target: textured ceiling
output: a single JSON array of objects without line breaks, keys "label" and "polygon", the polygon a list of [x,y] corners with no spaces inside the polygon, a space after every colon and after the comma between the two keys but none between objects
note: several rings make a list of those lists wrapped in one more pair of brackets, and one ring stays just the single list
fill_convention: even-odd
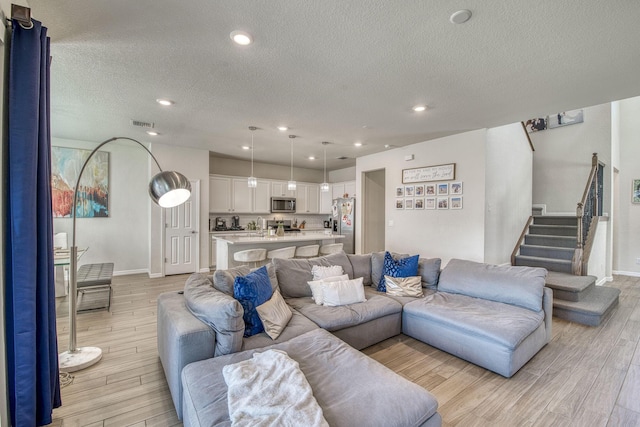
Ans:
[{"label": "textured ceiling", "polygon": [[[637,45],[640,38],[640,0],[574,2],[569,0],[512,1],[372,0],[319,0],[222,1],[202,0],[28,0],[34,17],[48,27],[52,42],[52,134],[57,137],[99,142],[115,135],[202,149],[248,160],[250,153],[240,148],[250,142],[249,125],[260,127],[255,133],[255,160],[289,165],[289,134],[295,134],[295,166],[322,168],[322,141],[333,142],[326,150],[329,170],[355,165],[354,157],[385,150],[384,145],[401,146],[478,128],[493,127],[534,117],[640,95],[640,54]],[[228,37],[232,30],[245,30],[255,38],[252,46],[238,47]],[[474,16],[464,25],[452,25],[447,18],[461,7],[472,10]],[[160,136],[153,138],[129,124],[131,119],[154,122]],[[162,96],[176,102],[171,108],[161,107],[154,101]],[[428,104],[428,111],[417,114],[410,109],[414,104]],[[282,123],[292,128],[284,133],[275,129]],[[306,159],[311,154],[320,157],[314,163]],[[362,141],[362,148],[353,147],[354,141]]]}]

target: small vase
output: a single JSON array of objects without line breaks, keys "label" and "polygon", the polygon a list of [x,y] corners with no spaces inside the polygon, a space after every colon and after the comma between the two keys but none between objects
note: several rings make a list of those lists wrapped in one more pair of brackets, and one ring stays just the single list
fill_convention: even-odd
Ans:
[{"label": "small vase", "polygon": [[282,224],[279,224],[277,228],[276,236],[277,235],[279,237],[283,237],[285,233],[284,234],[284,229]]}]

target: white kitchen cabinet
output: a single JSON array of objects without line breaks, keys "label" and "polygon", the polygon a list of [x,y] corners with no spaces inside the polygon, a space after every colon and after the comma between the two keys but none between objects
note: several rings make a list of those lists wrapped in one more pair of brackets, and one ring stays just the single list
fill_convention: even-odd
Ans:
[{"label": "white kitchen cabinet", "polygon": [[332,212],[332,198],[333,200],[331,189],[329,191],[325,192],[320,192],[320,200],[319,213],[322,214],[331,214]]},{"label": "white kitchen cabinet", "polygon": [[299,184],[297,185],[296,196],[296,214],[315,214],[319,213],[319,185],[315,184]]},{"label": "white kitchen cabinet", "polygon": [[210,191],[209,204],[210,202],[210,212],[231,212],[231,177],[215,176],[210,176],[210,183],[209,187]]},{"label": "white kitchen cabinet", "polygon": [[271,183],[270,181],[262,180],[258,180],[257,186],[254,190],[254,200],[253,213],[259,213],[267,214],[271,212],[270,211]]},{"label": "white kitchen cabinet", "polygon": [[296,197],[296,191],[291,191],[287,189],[288,182],[284,181],[271,181],[271,196],[276,197]]},{"label": "white kitchen cabinet", "polygon": [[[256,189],[250,188],[249,189],[246,178],[222,176],[210,176],[210,212],[215,213],[232,213],[236,214],[249,213],[268,213],[270,209],[270,181],[260,180]],[[255,193],[259,193],[258,197]]]},{"label": "white kitchen cabinet", "polygon": [[338,182],[332,184],[332,192],[333,198],[342,198],[344,194],[348,194],[348,197],[356,197],[356,181],[347,181],[345,182]]}]

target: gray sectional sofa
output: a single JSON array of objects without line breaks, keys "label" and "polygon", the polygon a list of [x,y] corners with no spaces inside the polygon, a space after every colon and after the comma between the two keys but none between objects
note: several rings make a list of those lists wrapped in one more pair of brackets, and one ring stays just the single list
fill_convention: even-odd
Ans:
[{"label": "gray sectional sofa", "polygon": [[[245,339],[242,307],[233,297],[233,282],[236,276],[249,274],[247,266],[215,272],[213,276],[194,274],[188,280],[183,294],[174,292],[162,294],[158,299],[158,350],[178,415],[182,418],[183,406],[190,409],[190,418],[202,416],[196,406],[208,407],[201,397],[203,385],[185,367],[191,363],[209,359],[236,360],[227,355],[239,354],[248,355],[253,350],[273,345],[289,347],[289,343],[318,329],[324,329],[356,349],[361,349],[396,335],[403,333],[507,377],[511,376],[542,348],[551,338],[551,289],[544,288],[546,269],[526,267],[503,267],[452,259],[441,273],[439,259],[419,259],[419,270],[425,294],[424,298],[392,297],[375,289],[383,271],[384,252],[364,255],[348,255],[341,253],[313,259],[274,259],[268,268],[272,286],[279,289],[293,313],[293,318],[275,342],[265,332]],[[367,302],[335,307],[318,306],[312,299],[307,281],[311,280],[311,270],[314,265],[329,266],[339,264],[350,278],[362,277]],[[428,425],[440,425],[439,416],[435,411],[427,417]],[[208,362],[217,368],[220,362]],[[405,255],[393,254],[397,259]],[[186,425],[207,425],[191,423]]]}]

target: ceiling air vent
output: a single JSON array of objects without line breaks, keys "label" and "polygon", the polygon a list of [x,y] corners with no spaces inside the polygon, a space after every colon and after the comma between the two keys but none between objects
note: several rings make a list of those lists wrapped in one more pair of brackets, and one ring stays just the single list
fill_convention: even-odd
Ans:
[{"label": "ceiling air vent", "polygon": [[152,122],[146,122],[135,120],[130,120],[130,124],[133,126],[152,129],[156,125]]},{"label": "ceiling air vent", "polygon": [[339,156],[341,157],[337,157],[336,159],[341,160],[346,160],[349,158],[345,156]]}]

